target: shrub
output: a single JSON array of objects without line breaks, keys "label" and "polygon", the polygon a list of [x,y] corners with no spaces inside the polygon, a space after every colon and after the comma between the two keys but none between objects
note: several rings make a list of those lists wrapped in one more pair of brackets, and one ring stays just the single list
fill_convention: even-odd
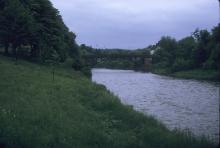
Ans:
[{"label": "shrub", "polygon": [[175,72],[183,70],[187,70],[191,68],[192,66],[191,62],[188,60],[186,60],[182,58],[178,59],[176,59],[171,69],[173,73],[174,72]]}]

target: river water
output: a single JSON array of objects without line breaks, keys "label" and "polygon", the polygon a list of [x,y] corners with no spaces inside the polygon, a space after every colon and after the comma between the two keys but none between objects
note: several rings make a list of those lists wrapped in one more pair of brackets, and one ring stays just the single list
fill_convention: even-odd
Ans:
[{"label": "river water", "polygon": [[142,112],[148,115],[154,116],[157,119],[166,125],[170,129],[179,129],[185,131],[189,131],[197,136],[205,136],[209,138],[214,142],[219,143],[219,84],[202,81],[190,80],[179,79],[163,76],[157,75],[150,73],[144,73],[136,72],[129,70],[121,70],[99,69],[92,69],[92,80],[99,84],[103,84],[112,92],[120,98],[122,103],[129,105],[132,105],[134,109]]}]

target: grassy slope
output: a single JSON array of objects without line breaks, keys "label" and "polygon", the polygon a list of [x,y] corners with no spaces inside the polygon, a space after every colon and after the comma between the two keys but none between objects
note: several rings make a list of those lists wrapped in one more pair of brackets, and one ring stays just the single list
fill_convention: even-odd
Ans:
[{"label": "grassy slope", "polygon": [[181,71],[173,73],[170,73],[169,70],[163,69],[154,69],[153,72],[154,73],[158,74],[171,76],[179,78],[192,79],[203,80],[216,81],[220,81],[220,71],[214,70],[209,70],[197,69],[185,71]]},{"label": "grassy slope", "polygon": [[206,70],[197,69],[188,71],[177,72],[172,75],[179,78],[193,79],[204,80],[216,81],[220,81],[220,73],[219,71],[211,70]]},{"label": "grassy slope", "polygon": [[90,148],[101,147],[122,148],[126,147],[135,148],[143,147],[156,148],[162,147],[177,148],[195,147],[202,148],[214,147],[204,140],[196,140],[193,138],[177,132],[169,132],[166,128],[151,117],[146,117],[140,113],[134,111],[129,107],[121,105],[120,101],[109,92],[102,86],[91,83],[91,81],[75,72],[64,68],[57,68],[54,83],[52,80],[51,70],[47,67],[20,61],[17,65],[10,59],[0,56],[0,146],[15,148],[17,147],[28,148],[45,148],[49,147],[58,148]]}]

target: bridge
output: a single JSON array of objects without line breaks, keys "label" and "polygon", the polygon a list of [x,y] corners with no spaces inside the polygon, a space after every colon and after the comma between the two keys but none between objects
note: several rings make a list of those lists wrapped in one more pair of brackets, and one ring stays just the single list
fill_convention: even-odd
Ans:
[{"label": "bridge", "polygon": [[106,61],[113,61],[122,60],[126,60],[130,62],[136,63],[136,66],[138,66],[133,68],[141,68],[142,70],[149,71],[151,67],[152,62],[152,58],[148,55],[140,54],[94,54],[92,55],[83,55],[82,57],[87,64],[88,65],[92,67],[94,67],[99,63]]}]

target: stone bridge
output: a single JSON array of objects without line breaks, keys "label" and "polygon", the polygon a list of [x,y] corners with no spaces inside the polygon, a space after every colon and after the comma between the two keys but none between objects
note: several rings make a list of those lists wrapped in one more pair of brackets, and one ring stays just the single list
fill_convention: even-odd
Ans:
[{"label": "stone bridge", "polygon": [[98,54],[94,55],[83,55],[82,57],[86,62],[89,65],[93,67],[94,66],[98,63],[102,61],[106,61],[123,60],[127,60],[131,61],[135,63],[136,62],[140,63],[140,67],[141,65],[145,70],[149,70],[151,66],[152,62],[152,57],[151,59],[148,55],[138,54]]}]

